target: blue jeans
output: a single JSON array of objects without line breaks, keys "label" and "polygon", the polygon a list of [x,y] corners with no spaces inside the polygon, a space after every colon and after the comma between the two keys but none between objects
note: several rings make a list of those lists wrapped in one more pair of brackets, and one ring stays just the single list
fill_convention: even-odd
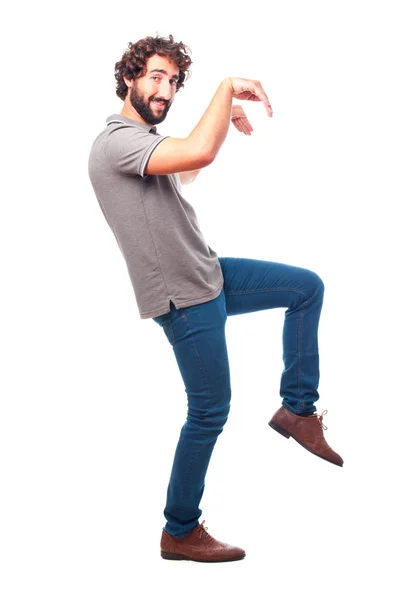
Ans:
[{"label": "blue jeans", "polygon": [[224,280],[224,286],[219,296],[210,301],[177,310],[172,302],[170,312],[153,318],[162,328],[173,349],[186,390],[188,401],[187,419],[181,430],[170,478],[164,515],[167,521],[164,529],[171,535],[182,537],[191,531],[198,523],[202,512],[199,508],[205,485],[205,477],[214,446],[228,418],[231,395],[230,373],[225,334],[226,316],[241,314],[279,307],[286,307],[283,329],[283,355],[284,369],[281,376],[280,393],[284,407],[296,414],[309,415],[316,411],[314,404],[319,398],[318,390],[319,378],[318,328],[324,293],[324,285],[320,277],[310,270],[285,264],[254,259],[225,257],[219,258]]}]

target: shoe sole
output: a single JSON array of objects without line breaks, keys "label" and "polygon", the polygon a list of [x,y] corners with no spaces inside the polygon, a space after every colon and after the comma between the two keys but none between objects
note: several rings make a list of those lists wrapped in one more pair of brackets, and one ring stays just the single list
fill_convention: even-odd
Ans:
[{"label": "shoe sole", "polygon": [[238,556],[231,558],[222,558],[215,560],[207,560],[192,558],[185,555],[178,554],[161,551],[161,558],[169,560],[188,560],[198,562],[226,562],[240,560],[245,558],[246,554]]},{"label": "shoe sole", "polygon": [[304,448],[311,453],[328,462],[337,466],[343,467],[343,463],[341,464],[332,461],[326,458],[311,450],[300,441],[297,439],[290,433],[282,427],[273,421],[271,421],[267,424],[287,439],[291,437],[299,444]]}]

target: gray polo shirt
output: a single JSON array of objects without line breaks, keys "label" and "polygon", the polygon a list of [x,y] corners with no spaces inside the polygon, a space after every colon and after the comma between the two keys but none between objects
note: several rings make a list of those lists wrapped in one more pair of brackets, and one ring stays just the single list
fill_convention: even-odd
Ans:
[{"label": "gray polo shirt", "polygon": [[156,126],[145,124],[119,114],[113,114],[106,119],[107,127],[95,138],[90,152],[88,166],[89,177],[99,204],[110,228],[115,236],[126,263],[141,318],[146,319],[170,312],[170,300],[177,309],[206,302],[219,296],[223,286],[223,277],[217,253],[208,246],[200,229],[195,211],[182,195],[179,174],[159,175],[146,175],[144,171],[149,158],[155,147],[168,136],[158,135]]}]

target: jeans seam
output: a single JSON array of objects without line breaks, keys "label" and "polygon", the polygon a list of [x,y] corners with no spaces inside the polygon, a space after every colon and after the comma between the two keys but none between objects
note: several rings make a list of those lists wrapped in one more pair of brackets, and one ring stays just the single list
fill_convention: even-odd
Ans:
[{"label": "jeans seam", "polygon": [[248,290],[241,291],[243,290],[231,292],[224,291],[226,295],[237,295],[253,293],[265,292],[278,291],[291,291],[296,292],[302,295],[308,300],[309,298],[304,292],[295,288],[266,288],[262,289]]},{"label": "jeans seam", "polygon": [[199,457],[201,450],[199,447],[197,451],[193,451],[185,469],[184,478],[184,488],[182,498],[183,502],[189,498],[190,492],[190,485],[189,481],[192,471],[194,465],[197,458]]},{"label": "jeans seam", "polygon": [[184,320],[187,324],[191,336],[191,340],[195,349],[198,358],[200,371],[209,389],[211,395],[212,391],[211,384],[208,377],[207,378],[206,373],[203,373],[203,364],[196,344],[194,340],[193,330],[192,329],[191,325],[186,316],[183,310],[184,309],[179,309],[181,315]]}]

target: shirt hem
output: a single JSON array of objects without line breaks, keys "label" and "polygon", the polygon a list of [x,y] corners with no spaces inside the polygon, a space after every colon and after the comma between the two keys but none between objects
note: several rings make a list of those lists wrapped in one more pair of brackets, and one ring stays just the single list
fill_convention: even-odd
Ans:
[{"label": "shirt hem", "polygon": [[[221,292],[223,287],[224,281],[222,274],[221,276],[221,280],[219,285],[214,291],[199,297],[188,300],[177,305],[173,298],[169,298],[167,302],[171,301],[175,305],[176,309],[185,308],[193,305],[198,304],[212,300],[216,298]],[[158,311],[158,309],[151,311],[145,312],[140,314],[141,319],[153,318],[165,314],[169,314],[168,305],[165,308]],[[198,301],[201,300],[201,302]]]}]

